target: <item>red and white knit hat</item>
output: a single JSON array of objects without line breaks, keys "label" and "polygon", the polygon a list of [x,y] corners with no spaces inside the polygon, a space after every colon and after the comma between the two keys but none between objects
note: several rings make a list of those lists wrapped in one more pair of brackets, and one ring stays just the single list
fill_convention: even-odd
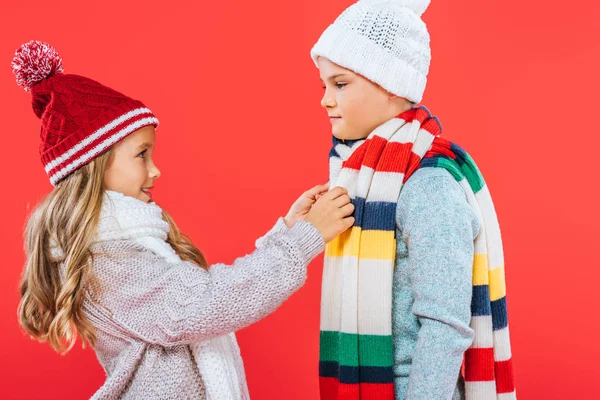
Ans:
[{"label": "red and white knit hat", "polygon": [[62,60],[54,48],[44,42],[30,41],[18,49],[12,62],[12,70],[16,77],[17,84],[32,94],[32,104],[34,112],[41,121],[41,134],[40,157],[53,187],[74,171],[96,158],[128,135],[145,126],[158,126],[158,120],[142,102],[132,99],[97,82],[81,76],[63,73]]}]

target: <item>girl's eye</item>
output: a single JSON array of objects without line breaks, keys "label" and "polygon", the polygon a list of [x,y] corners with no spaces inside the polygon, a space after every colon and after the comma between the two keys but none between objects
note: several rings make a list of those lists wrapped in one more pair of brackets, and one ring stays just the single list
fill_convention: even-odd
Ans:
[{"label": "girl's eye", "polygon": [[142,151],[142,152],[138,154],[138,157],[144,158],[147,151],[148,150],[146,150]]},{"label": "girl's eye", "polygon": [[336,83],[337,88],[340,89],[346,86],[348,84],[346,83]]}]

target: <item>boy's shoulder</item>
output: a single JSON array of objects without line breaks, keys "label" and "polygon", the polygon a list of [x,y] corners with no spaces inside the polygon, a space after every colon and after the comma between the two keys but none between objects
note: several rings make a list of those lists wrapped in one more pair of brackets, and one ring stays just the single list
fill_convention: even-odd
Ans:
[{"label": "boy's shoulder", "polygon": [[423,167],[415,171],[407,181],[405,185],[408,187],[415,185],[424,180],[429,179],[438,179],[444,181],[449,179],[454,182],[458,183],[450,173],[445,168],[435,167]]},{"label": "boy's shoulder", "polygon": [[423,222],[441,213],[431,213],[433,209],[445,209],[446,213],[453,213],[456,218],[476,219],[476,215],[469,204],[467,194],[463,188],[448,170],[443,168],[433,167],[425,167],[417,170],[407,181],[402,189],[398,201],[396,220],[402,225],[411,215],[411,220]]}]

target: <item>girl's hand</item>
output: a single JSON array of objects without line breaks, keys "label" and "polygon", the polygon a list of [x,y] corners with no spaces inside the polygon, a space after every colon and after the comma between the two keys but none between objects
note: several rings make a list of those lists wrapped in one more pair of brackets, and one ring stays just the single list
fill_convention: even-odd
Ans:
[{"label": "girl's hand", "polygon": [[354,211],[354,207],[347,193],[347,190],[341,187],[336,187],[330,191],[321,195],[311,208],[304,220],[311,223],[319,230],[322,235],[325,242],[327,243],[352,226],[355,220],[351,215]]},{"label": "girl's hand", "polygon": [[305,192],[294,202],[286,216],[283,218],[289,229],[298,221],[304,220],[311,208],[318,198],[320,196],[328,190],[329,186],[328,183],[324,185],[318,185]]}]

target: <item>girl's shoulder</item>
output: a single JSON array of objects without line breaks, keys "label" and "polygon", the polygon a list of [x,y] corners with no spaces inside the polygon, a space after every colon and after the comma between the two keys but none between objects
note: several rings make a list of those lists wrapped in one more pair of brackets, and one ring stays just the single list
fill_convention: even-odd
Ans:
[{"label": "girl's shoulder", "polygon": [[92,252],[94,260],[100,260],[111,259],[116,261],[126,259],[130,257],[138,257],[143,256],[143,254],[147,249],[140,244],[129,240],[109,240],[111,241],[94,242],[90,248]]},{"label": "girl's shoulder", "polygon": [[128,240],[114,240],[96,243],[91,247],[92,253],[92,264],[95,274],[102,280],[113,283],[128,281],[132,283],[139,279],[140,274],[150,277],[159,277],[169,269],[176,265],[166,262],[163,257],[156,254],[141,244]]}]

